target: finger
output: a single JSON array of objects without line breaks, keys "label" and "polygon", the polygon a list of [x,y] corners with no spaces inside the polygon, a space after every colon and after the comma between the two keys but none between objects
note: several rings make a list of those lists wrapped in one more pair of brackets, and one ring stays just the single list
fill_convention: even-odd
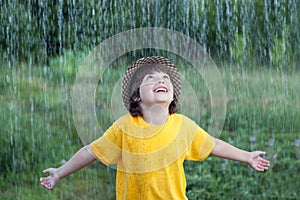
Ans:
[{"label": "finger", "polygon": [[258,163],[255,167],[256,170],[259,171],[263,171],[268,170],[269,165],[268,167],[268,165],[261,164],[263,163]]},{"label": "finger", "polygon": [[260,168],[267,169],[269,168],[269,164],[261,163],[259,165]]},{"label": "finger", "polygon": [[43,173],[47,174],[48,173],[52,174],[54,170],[54,168],[50,168],[43,170]]},{"label": "finger", "polygon": [[40,181],[41,185],[48,189],[49,189],[48,186],[48,184],[47,179],[41,178]]},{"label": "finger", "polygon": [[49,189],[51,188],[49,186],[48,183],[42,182],[41,185],[46,188]]},{"label": "finger", "polygon": [[265,168],[260,166],[256,166],[255,170],[260,171],[265,171]]},{"label": "finger", "polygon": [[266,155],[266,152],[262,151],[257,151],[258,155],[261,156]]},{"label": "finger", "polygon": [[44,187],[49,190],[52,190],[54,187],[50,184],[42,184],[43,186]]},{"label": "finger", "polygon": [[41,185],[47,189],[51,190],[52,189],[54,188],[54,185],[50,183],[52,182],[48,180],[50,179],[46,178],[41,178],[40,181],[41,181]]},{"label": "finger", "polygon": [[268,169],[270,165],[268,162],[261,161],[257,164],[257,168],[262,171],[267,170],[268,170]]},{"label": "finger", "polygon": [[46,174],[50,172],[50,168],[43,170],[43,173]]},{"label": "finger", "polygon": [[40,181],[41,184],[44,185],[48,184],[48,178],[41,178]]},{"label": "finger", "polygon": [[268,170],[268,166],[260,166],[261,171],[265,171]]},{"label": "finger", "polygon": [[270,165],[270,161],[269,161],[265,159],[260,157],[260,158],[259,162],[264,165],[269,166]]},{"label": "finger", "polygon": [[270,162],[267,160],[262,160],[261,163],[266,166],[270,166]]}]

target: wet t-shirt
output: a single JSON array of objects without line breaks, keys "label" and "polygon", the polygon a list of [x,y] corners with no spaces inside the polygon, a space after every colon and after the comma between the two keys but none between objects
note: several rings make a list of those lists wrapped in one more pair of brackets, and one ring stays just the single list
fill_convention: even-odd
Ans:
[{"label": "wet t-shirt", "polygon": [[100,161],[107,165],[112,165],[117,164],[116,191],[117,200],[138,200],[142,199],[145,200],[149,199],[153,200],[162,199],[187,199],[185,194],[186,186],[186,180],[183,167],[184,160],[189,160],[200,161],[205,159],[211,152],[215,144],[215,139],[196,124],[195,122],[183,115],[177,114],[170,114],[167,121],[163,126],[155,126],[147,124],[142,117],[132,117],[129,113],[118,119],[101,137],[90,144],[91,149]]}]

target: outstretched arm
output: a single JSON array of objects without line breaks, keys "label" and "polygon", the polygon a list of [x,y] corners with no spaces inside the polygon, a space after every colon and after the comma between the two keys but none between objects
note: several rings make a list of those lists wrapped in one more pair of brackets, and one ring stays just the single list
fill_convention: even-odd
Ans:
[{"label": "outstretched arm", "polygon": [[247,163],[249,166],[258,171],[263,171],[267,170],[270,165],[269,161],[261,157],[261,155],[265,155],[267,153],[260,151],[256,151],[250,152],[242,150],[231,145],[221,140],[217,139],[216,140],[216,144],[211,154],[215,156],[223,158]]},{"label": "outstretched arm", "polygon": [[56,169],[57,168],[49,168],[43,171],[43,173],[47,174],[51,174],[47,177],[44,177],[40,178],[41,185],[48,189],[52,189],[58,184],[59,180],[80,169],[84,167],[92,162],[96,160],[96,159],[95,155],[91,151],[89,146],[85,146],[75,153],[69,161],[68,161],[60,167]]}]

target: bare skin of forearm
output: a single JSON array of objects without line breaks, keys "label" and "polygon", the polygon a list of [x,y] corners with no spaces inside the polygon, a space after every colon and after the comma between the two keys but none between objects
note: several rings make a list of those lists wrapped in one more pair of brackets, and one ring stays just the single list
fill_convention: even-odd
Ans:
[{"label": "bare skin of forearm", "polygon": [[264,171],[269,169],[270,163],[269,161],[261,157],[262,156],[266,154],[265,152],[261,151],[255,151],[249,152],[235,147],[221,140],[217,139],[216,140],[216,144],[211,154],[215,156],[223,158],[247,163],[250,167],[258,171]]},{"label": "bare skin of forearm", "polygon": [[242,150],[231,145],[221,140],[217,139],[216,138],[216,142],[215,147],[212,152],[212,155],[223,158],[237,161],[242,162],[249,162],[250,157],[251,159],[250,152]]},{"label": "bare skin of forearm", "polygon": [[62,178],[84,167],[92,162],[96,159],[91,152],[88,146],[85,146],[79,150],[72,156],[70,160],[66,162],[66,163],[57,169],[58,174],[60,178]]},{"label": "bare skin of forearm", "polygon": [[84,167],[97,159],[96,158],[95,156],[92,152],[89,146],[85,146],[75,153],[69,161],[68,161],[60,167],[56,169],[57,168],[49,168],[42,171],[46,174],[50,174],[49,176],[40,178],[41,185],[48,189],[53,189],[57,185],[60,180],[61,179],[74,172]]}]

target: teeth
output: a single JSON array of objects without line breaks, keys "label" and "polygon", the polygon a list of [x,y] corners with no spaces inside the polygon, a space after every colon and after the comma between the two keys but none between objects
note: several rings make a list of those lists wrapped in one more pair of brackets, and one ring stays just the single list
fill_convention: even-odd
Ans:
[{"label": "teeth", "polygon": [[168,91],[164,88],[159,88],[155,89],[155,92],[166,92]]}]

